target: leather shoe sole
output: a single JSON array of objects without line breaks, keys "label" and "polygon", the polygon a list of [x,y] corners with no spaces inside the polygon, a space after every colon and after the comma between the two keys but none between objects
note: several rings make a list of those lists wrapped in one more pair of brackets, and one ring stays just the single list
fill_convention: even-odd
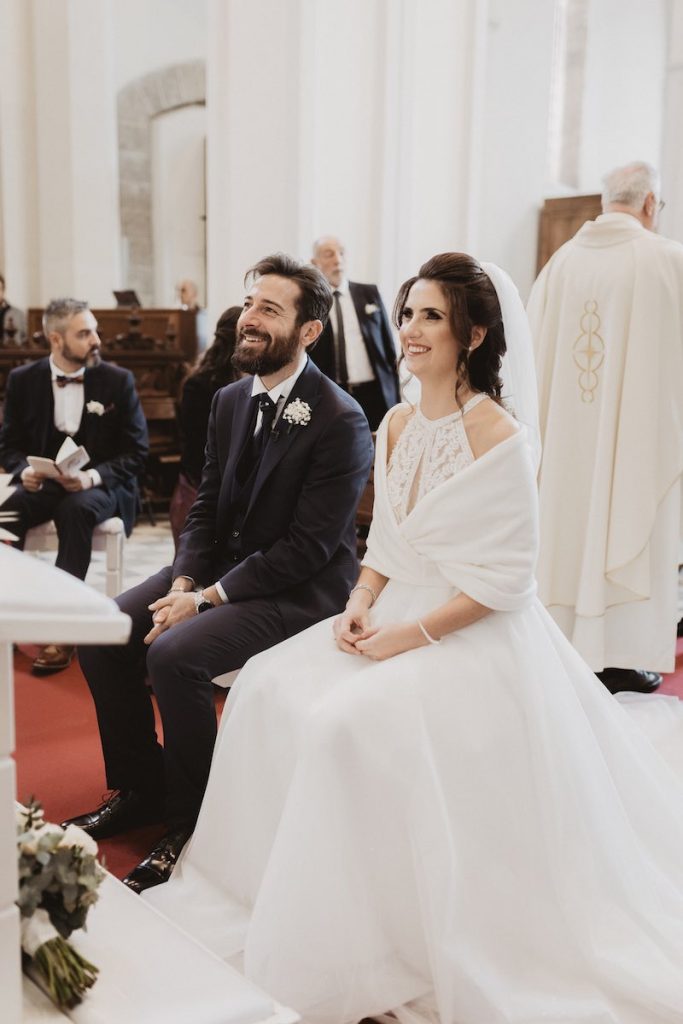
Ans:
[{"label": "leather shoe sole", "polygon": [[134,792],[124,793],[116,791],[99,807],[82,815],[70,818],[61,823],[63,828],[71,824],[76,825],[96,840],[105,839],[140,826],[157,823],[163,819],[161,808],[161,800],[155,801]]},{"label": "leather shoe sole", "polygon": [[190,837],[191,832],[183,829],[178,829],[164,836],[150,854],[123,879],[123,883],[134,892],[138,894],[149,888],[162,884],[168,881],[172,874],[179,856]]},{"label": "leather shoe sole", "polygon": [[69,667],[73,658],[75,650],[75,646],[66,646],[51,644],[42,648],[39,654],[34,660],[32,664],[32,671],[35,676],[45,676],[62,671]]},{"label": "leather shoe sole", "polygon": [[623,692],[637,692],[646,694],[655,692],[664,679],[661,674],[646,670],[632,670],[617,668],[607,668],[601,672],[595,673],[612,694]]}]

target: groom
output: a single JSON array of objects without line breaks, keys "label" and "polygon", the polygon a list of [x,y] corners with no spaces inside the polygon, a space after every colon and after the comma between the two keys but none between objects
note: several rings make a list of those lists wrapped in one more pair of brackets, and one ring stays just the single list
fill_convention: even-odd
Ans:
[{"label": "groom", "polygon": [[[251,656],[341,610],[358,573],[354,517],[372,460],[372,441],[365,416],[356,402],[317,370],[306,353],[320,335],[333,300],[323,274],[280,253],[261,260],[246,275],[251,283],[238,324],[234,365],[249,375],[217,392],[211,411],[202,481],[180,541],[174,564],[117,598],[120,608],[132,617],[132,637],[126,647],[106,646],[80,648],[81,664],[95,702],[110,793],[104,805],[71,820],[97,839],[146,823],[164,819],[169,830],[152,853],[123,880],[136,892],[166,881],[195,824],[206,785],[216,733],[212,677],[242,666]],[[145,685],[146,678],[154,691],[163,723],[164,747],[156,739],[153,707]]]}]

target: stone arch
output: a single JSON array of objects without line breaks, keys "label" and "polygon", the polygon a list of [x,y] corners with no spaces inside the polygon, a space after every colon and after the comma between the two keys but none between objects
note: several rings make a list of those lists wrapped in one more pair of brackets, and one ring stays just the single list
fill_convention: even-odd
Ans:
[{"label": "stone arch", "polygon": [[156,116],[184,106],[206,104],[205,64],[202,59],[168,66],[135,79],[119,91],[117,106],[119,152],[119,189],[121,234],[124,247],[123,264],[126,269],[124,285],[136,290],[144,306],[152,303],[154,291],[154,266],[152,213],[151,122]]}]

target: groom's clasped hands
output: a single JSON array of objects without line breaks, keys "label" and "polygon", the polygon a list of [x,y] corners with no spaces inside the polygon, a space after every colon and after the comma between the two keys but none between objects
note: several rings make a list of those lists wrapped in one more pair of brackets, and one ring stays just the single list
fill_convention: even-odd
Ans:
[{"label": "groom's clasped hands", "polygon": [[201,604],[215,606],[219,604],[218,594],[214,587],[201,591],[200,595],[201,600],[198,606],[197,595],[191,587],[190,580],[187,581],[189,590],[180,586],[177,579],[168,593],[148,606],[151,615],[153,626],[144,638],[144,644],[149,645],[162,633],[181,622],[197,615]]}]

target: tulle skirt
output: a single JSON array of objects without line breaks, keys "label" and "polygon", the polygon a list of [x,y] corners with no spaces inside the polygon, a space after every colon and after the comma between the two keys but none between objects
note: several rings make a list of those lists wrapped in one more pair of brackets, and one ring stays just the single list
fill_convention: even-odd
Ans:
[{"label": "tulle skirt", "polygon": [[[170,882],[145,897],[227,960],[240,955],[245,974],[309,1022],[341,1024],[392,1011],[406,1024],[427,1020],[453,1024],[658,1024],[683,1021],[683,734],[678,701],[669,698],[614,700],[575,653],[538,601],[521,612],[496,612],[433,645],[377,663],[336,650],[330,619],[252,659],[241,672],[224,712],[206,796],[197,828]],[[417,587],[391,580],[373,610],[376,622],[414,619],[453,595],[449,588]]]}]

